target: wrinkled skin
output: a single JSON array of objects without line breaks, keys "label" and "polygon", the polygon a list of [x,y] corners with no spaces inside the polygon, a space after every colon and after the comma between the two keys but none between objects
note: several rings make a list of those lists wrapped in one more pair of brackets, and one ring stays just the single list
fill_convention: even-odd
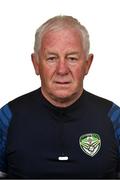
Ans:
[{"label": "wrinkled skin", "polygon": [[83,83],[84,77],[88,72],[91,65],[93,59],[93,55],[91,54],[90,53],[87,57],[83,47],[82,38],[80,32],[77,30],[72,28],[70,29],[64,29],[56,31],[50,31],[46,33],[43,37],[40,50],[39,50],[38,54],[34,53],[32,55],[32,61],[37,75],[40,75],[41,81],[41,86],[42,92],[46,99],[54,105],[57,106],[61,107],[65,107],[70,105],[76,101],[80,96],[83,90]]}]

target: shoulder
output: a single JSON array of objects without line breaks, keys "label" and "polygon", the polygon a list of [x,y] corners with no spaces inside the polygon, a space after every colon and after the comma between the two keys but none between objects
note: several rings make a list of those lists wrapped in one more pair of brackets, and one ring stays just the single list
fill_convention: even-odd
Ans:
[{"label": "shoulder", "polygon": [[38,90],[35,90],[31,92],[25,94],[21,96],[20,96],[13,100],[8,103],[9,105],[13,105],[16,104],[14,105],[25,103],[29,102],[28,103],[32,101],[32,99],[33,101],[35,97],[39,94],[40,94],[39,91],[40,93],[40,89],[36,89]]},{"label": "shoulder", "polygon": [[108,114],[107,114],[110,119],[111,119],[112,123],[120,123],[120,107],[118,105],[111,101],[102,97],[95,95],[86,91],[85,92],[86,95],[85,96],[86,100],[90,106],[90,103],[92,107],[93,106],[96,110],[98,107],[99,111],[100,109],[103,110],[107,110],[108,112]]},{"label": "shoulder", "polygon": [[23,110],[32,106],[35,104],[36,98],[37,100],[39,96],[40,98],[40,89],[36,89],[38,90],[35,90],[26,94],[23,95],[9,102],[8,105],[11,110],[11,111],[15,111],[19,109],[22,110]]},{"label": "shoulder", "polygon": [[6,145],[7,141],[8,129],[13,121],[14,117],[18,117],[25,112],[27,112],[31,110],[30,107],[32,108],[35,104],[34,101],[40,97],[40,89],[38,89],[36,90],[21,96],[11,101],[5,105],[0,109],[0,177],[3,177],[4,173],[2,172],[6,172],[7,164],[5,159]]},{"label": "shoulder", "polygon": [[100,115],[104,116],[104,114],[107,118],[105,119],[109,120],[110,124],[111,124],[115,134],[115,137],[117,141],[119,152],[120,155],[120,107],[113,102],[104,98],[97,96],[86,91],[85,92],[86,96],[85,94],[86,101],[89,105],[89,107],[93,109],[93,112],[97,112],[97,115],[101,116]]},{"label": "shoulder", "polygon": [[87,104],[90,108],[95,108],[93,109],[98,110],[101,111],[99,110],[103,111],[106,110],[104,111],[109,111],[112,107],[113,106],[113,102],[109,100],[104,98],[91,93],[87,91],[83,92],[85,93],[84,98],[85,96],[85,100]]},{"label": "shoulder", "polygon": [[13,116],[16,112],[20,112],[18,113],[25,111],[36,104],[34,102],[38,97],[39,96],[40,98],[40,89],[36,89],[38,90],[35,90],[29,93],[23,95],[11,101],[5,105],[0,109],[0,129],[4,130],[5,129],[8,127],[11,120]]}]

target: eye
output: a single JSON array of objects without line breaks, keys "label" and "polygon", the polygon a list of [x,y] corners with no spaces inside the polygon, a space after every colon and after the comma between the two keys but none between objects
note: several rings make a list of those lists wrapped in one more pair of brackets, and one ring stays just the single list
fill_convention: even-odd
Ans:
[{"label": "eye", "polygon": [[68,58],[72,61],[76,61],[78,59],[74,57],[72,57]]},{"label": "eye", "polygon": [[49,62],[53,62],[56,61],[57,58],[54,56],[50,56],[52,57],[47,57],[47,61]]},{"label": "eye", "polygon": [[78,58],[76,57],[71,56],[69,57],[68,58],[69,62],[74,63],[78,61]]}]

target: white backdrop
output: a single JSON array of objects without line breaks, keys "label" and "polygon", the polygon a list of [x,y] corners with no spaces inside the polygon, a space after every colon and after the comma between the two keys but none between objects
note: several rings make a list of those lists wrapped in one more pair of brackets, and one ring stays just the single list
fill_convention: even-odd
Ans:
[{"label": "white backdrop", "polygon": [[0,107],[15,98],[21,95],[31,91],[39,87],[40,83],[39,77],[35,75],[33,67],[31,61],[31,54],[33,51],[34,36],[36,29],[40,25],[49,18],[56,15],[63,14],[67,15],[71,15],[80,20],[81,23],[86,26],[88,30],[90,35],[91,45],[91,51],[94,55],[94,60],[91,68],[89,73],[86,78],[84,85],[85,89],[95,94],[111,100],[118,104],[120,107],[120,69],[120,4],[120,0],[0,0]]}]

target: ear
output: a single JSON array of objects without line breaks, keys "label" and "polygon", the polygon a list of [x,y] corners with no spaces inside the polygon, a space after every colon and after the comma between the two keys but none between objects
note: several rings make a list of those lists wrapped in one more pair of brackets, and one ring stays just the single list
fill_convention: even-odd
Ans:
[{"label": "ear", "polygon": [[35,70],[36,75],[39,75],[39,62],[38,55],[36,53],[32,53],[31,55],[31,59]]},{"label": "ear", "polygon": [[86,75],[87,75],[91,66],[93,59],[94,55],[93,54],[89,54],[87,60],[86,61],[85,74]]}]

